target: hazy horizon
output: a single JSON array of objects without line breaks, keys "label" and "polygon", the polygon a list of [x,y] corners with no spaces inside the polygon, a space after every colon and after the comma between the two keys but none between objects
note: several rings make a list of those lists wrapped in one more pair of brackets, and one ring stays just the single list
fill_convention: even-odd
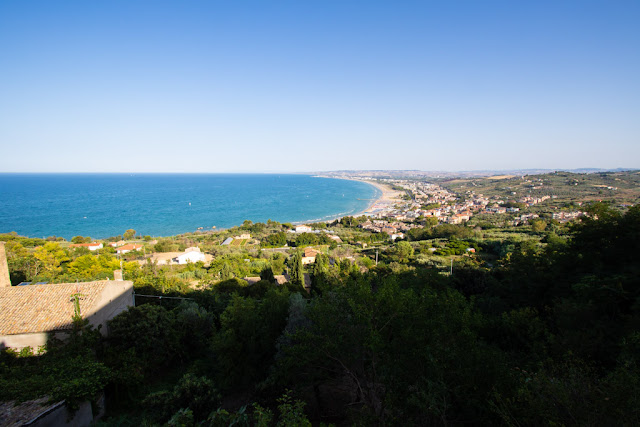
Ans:
[{"label": "hazy horizon", "polygon": [[133,170],[129,171],[64,171],[0,171],[0,174],[225,174],[227,175],[240,174],[248,175],[253,174],[257,175],[280,174],[296,174],[301,175],[345,172],[355,172],[359,173],[370,172],[411,172],[459,174],[484,173],[495,173],[524,172],[528,171],[535,172],[547,172],[558,171],[571,172],[592,171],[596,172],[619,171],[631,171],[640,170],[640,167],[633,168],[605,168],[593,167],[559,168],[551,169],[535,167],[531,168],[489,169],[459,170],[431,170],[409,169],[348,169],[305,171],[236,171],[222,172],[200,171],[137,171]]},{"label": "hazy horizon", "polygon": [[34,2],[0,2],[0,144],[4,160],[0,172],[197,173],[292,173],[346,170],[494,171],[537,169],[560,170],[584,168],[635,169],[640,147],[640,2],[552,2],[518,3],[498,1],[441,3],[419,2],[255,2],[233,3],[211,2]]}]

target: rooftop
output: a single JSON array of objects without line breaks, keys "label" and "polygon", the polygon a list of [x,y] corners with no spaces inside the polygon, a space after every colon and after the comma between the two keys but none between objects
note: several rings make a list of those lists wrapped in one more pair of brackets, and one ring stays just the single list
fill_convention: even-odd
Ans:
[{"label": "rooftop", "polygon": [[0,335],[9,335],[71,329],[74,312],[74,295],[78,294],[80,310],[84,317],[90,315],[97,309],[96,305],[107,286],[113,286],[132,283],[120,281],[97,281],[93,282],[16,286],[0,288]]}]

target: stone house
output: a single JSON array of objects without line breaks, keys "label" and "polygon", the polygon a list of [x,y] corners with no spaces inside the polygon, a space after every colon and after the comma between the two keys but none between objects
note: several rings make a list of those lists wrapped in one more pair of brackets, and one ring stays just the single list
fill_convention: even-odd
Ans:
[{"label": "stone house", "polygon": [[16,349],[27,347],[37,348],[44,345],[51,334],[63,339],[73,325],[73,317],[77,313],[95,327],[102,326],[101,333],[107,334],[107,321],[134,304],[133,281],[112,280],[90,282],[16,286],[0,286],[0,348],[10,347]]}]

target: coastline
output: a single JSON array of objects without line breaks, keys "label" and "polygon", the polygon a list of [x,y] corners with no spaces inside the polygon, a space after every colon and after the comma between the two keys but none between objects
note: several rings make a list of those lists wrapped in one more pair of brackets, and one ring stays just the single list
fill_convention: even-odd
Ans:
[{"label": "coastline", "polygon": [[[381,194],[377,199],[373,200],[365,210],[353,214],[354,217],[365,215],[367,216],[372,215],[379,211],[391,208],[395,204],[397,203],[398,199],[402,192],[392,189],[389,185],[373,181],[362,179],[342,177],[330,177],[319,175],[319,177],[335,179],[339,179],[362,182],[370,185],[380,190]],[[343,217],[338,217],[334,219],[340,219]]]},{"label": "coastline", "polygon": [[388,185],[377,182],[367,181],[369,180],[352,179],[352,180],[366,183],[375,187],[381,191],[381,196],[370,204],[366,210],[357,214],[357,216],[366,215],[371,215],[377,211],[390,208],[398,202],[398,198],[402,195],[402,192],[393,189]]},{"label": "coastline", "polygon": [[[298,180],[286,175],[242,175],[237,189],[249,191],[246,196],[230,198],[228,194],[223,192],[216,203],[212,203],[211,188],[228,188],[229,182],[235,185],[235,176],[212,174],[197,175],[193,174],[132,176],[124,174],[67,175],[27,174],[18,176],[2,177],[5,184],[0,192],[8,200],[22,201],[4,212],[0,217],[0,233],[16,232],[20,235],[33,237],[60,236],[68,240],[77,235],[103,239],[121,234],[123,230],[132,228],[144,235],[164,237],[212,229],[214,223],[219,230],[241,225],[243,221],[259,214],[277,221],[299,224],[334,221],[345,216],[375,215],[382,207],[393,208],[395,191],[383,184],[367,180],[321,176],[325,178],[360,181],[376,188],[373,192],[357,185],[347,196],[359,201],[351,209],[341,209],[337,200],[339,189],[345,186],[337,181],[332,184],[321,184],[322,196],[313,208],[297,212],[299,221],[287,220],[289,204],[271,206],[271,211],[263,214],[252,201],[259,195],[264,199],[264,186],[275,186],[277,196],[285,191],[290,182],[302,204],[309,198],[315,184],[304,177]],[[170,193],[154,191],[162,185],[169,185]],[[91,193],[91,198],[76,200],[81,193]],[[102,189],[97,194],[86,190],[95,187]],[[333,201],[330,207],[322,202],[326,198]],[[333,214],[323,214],[322,209],[333,210]],[[73,204],[64,203],[65,199],[77,201]],[[31,189],[25,195],[21,188]],[[178,191],[183,187],[188,188],[188,192]],[[24,212],[39,213],[28,216]],[[244,215],[230,214],[243,211]],[[14,199],[19,192],[21,199]],[[46,204],[47,215],[43,214]]]}]

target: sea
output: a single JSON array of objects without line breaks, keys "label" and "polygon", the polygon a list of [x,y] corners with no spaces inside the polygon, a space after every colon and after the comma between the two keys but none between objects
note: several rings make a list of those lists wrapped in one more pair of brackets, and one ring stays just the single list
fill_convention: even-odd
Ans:
[{"label": "sea", "polygon": [[363,182],[293,174],[18,174],[0,173],[0,233],[16,231],[19,235],[34,237],[58,236],[67,239],[79,235],[100,239],[123,234],[128,229],[134,229],[139,235],[166,236],[198,231],[216,230],[242,225],[243,221],[262,222],[269,220],[294,223],[326,221],[362,212],[382,194],[378,188]]}]

